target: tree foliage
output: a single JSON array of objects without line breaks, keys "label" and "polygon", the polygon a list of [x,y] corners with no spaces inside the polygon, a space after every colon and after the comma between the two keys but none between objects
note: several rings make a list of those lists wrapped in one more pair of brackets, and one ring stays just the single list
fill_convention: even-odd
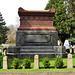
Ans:
[{"label": "tree foliage", "polygon": [[71,36],[74,36],[75,34],[75,0],[68,0],[68,15],[70,16],[70,20],[69,18],[71,25]]},{"label": "tree foliage", "polygon": [[64,43],[65,39],[69,38],[71,33],[71,22],[70,24],[71,20],[69,20],[70,18],[68,14],[67,13],[68,3],[65,2],[65,0],[49,0],[48,4],[47,4],[45,9],[47,10],[53,8],[55,8],[56,12],[54,16],[54,20],[52,21],[54,21],[54,25],[56,29],[58,32],[59,40],[63,41],[62,42],[62,45]]},{"label": "tree foliage", "polygon": [[0,44],[5,43],[7,39],[7,34],[6,36],[7,32],[8,30],[9,32],[9,28],[6,26],[4,25],[6,24],[3,18],[1,12],[0,15]]},{"label": "tree foliage", "polygon": [[6,43],[16,43],[16,34],[17,28],[13,25],[8,26],[9,30],[10,29],[8,33],[7,32],[7,36],[8,40],[7,39]]}]

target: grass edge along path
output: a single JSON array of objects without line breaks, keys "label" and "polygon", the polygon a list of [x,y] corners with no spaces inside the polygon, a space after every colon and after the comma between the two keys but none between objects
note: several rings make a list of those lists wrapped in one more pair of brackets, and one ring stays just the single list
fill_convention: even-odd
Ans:
[{"label": "grass edge along path", "polygon": [[0,69],[0,72],[36,72],[49,71],[53,71],[51,72],[56,71],[75,71],[75,68],[67,68],[63,69]]}]

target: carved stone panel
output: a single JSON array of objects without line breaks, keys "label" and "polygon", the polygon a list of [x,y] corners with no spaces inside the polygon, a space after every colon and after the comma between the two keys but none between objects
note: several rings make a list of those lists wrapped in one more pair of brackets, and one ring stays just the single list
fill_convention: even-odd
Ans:
[{"label": "carved stone panel", "polygon": [[51,38],[50,35],[39,35],[35,34],[37,35],[25,35],[25,42],[28,43],[47,43],[51,42]]},{"label": "carved stone panel", "polygon": [[57,38],[58,35],[56,31],[52,32],[54,31],[32,31],[26,30],[24,31],[17,31],[16,44],[18,46],[57,46],[57,44],[58,36]]}]

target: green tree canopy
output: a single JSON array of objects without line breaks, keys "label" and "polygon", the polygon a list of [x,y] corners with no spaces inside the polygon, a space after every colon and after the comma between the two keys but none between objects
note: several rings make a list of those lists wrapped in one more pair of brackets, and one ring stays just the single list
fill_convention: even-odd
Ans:
[{"label": "green tree canopy", "polygon": [[10,29],[6,26],[4,25],[6,24],[3,18],[1,12],[0,14],[0,44],[5,43],[7,39],[7,35],[6,35],[8,30]]},{"label": "green tree canopy", "polygon": [[61,40],[62,44],[64,43],[65,39],[69,38],[70,37],[70,33],[71,27],[70,21],[69,19],[68,21],[69,17],[67,13],[67,9],[66,11],[67,7],[67,5],[65,1],[63,0],[49,0],[49,1],[45,8],[47,10],[53,8],[55,8],[56,12],[54,16],[54,20],[52,21],[54,21],[54,25],[56,29],[58,32],[59,40]]},{"label": "green tree canopy", "polygon": [[70,20],[69,18],[71,25],[71,36],[74,36],[75,34],[75,0],[68,0],[68,15],[70,16]]}]

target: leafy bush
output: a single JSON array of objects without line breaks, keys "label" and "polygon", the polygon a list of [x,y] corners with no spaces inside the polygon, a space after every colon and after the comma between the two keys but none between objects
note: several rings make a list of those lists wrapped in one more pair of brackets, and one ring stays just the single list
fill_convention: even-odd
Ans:
[{"label": "leafy bush", "polygon": [[72,44],[75,44],[75,36],[73,36],[68,39]]},{"label": "leafy bush", "polygon": [[64,64],[62,58],[58,58],[60,57],[56,58],[54,66],[56,67],[54,68],[62,68]]},{"label": "leafy bush", "polygon": [[43,64],[45,68],[49,68],[50,66],[49,58],[45,57],[44,59],[43,57]]},{"label": "leafy bush", "polygon": [[0,61],[0,69],[1,67],[1,59]]},{"label": "leafy bush", "polygon": [[15,69],[18,69],[19,67],[19,59],[18,58],[14,58],[12,63],[12,67]]},{"label": "leafy bush", "polygon": [[0,56],[2,56],[2,52],[0,52]]},{"label": "leafy bush", "polygon": [[30,68],[31,62],[30,58],[25,58],[23,61],[23,68]]}]

